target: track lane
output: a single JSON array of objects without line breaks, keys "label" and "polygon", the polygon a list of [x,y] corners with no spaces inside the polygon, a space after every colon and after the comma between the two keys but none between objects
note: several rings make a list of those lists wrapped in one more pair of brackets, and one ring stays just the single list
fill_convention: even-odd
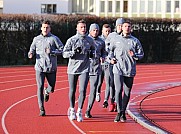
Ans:
[{"label": "track lane", "polygon": [[[102,133],[132,133],[141,130],[140,133],[144,133],[145,131],[148,133],[152,133],[147,130],[146,130],[142,127],[141,127],[130,118],[128,116],[128,122],[123,124],[113,122],[116,113],[110,113],[109,111],[108,113],[106,109],[102,109],[102,102],[103,104],[102,100],[100,103],[95,103],[95,105],[93,108],[92,113],[95,117],[96,118],[89,119],[85,119],[83,123],[79,123],[75,122],[74,123],[84,131],[87,133],[95,133],[93,132]],[[159,69],[163,68],[162,67],[147,65],[139,65],[137,71],[138,75],[136,76],[133,89],[133,93],[132,97],[133,97],[137,94],[142,92],[147,85],[150,84],[147,88],[152,86],[151,85],[151,83],[158,82],[159,85],[159,80],[164,83],[165,82],[174,81],[176,80],[170,79],[169,80],[167,76],[172,77],[174,76],[169,69],[169,65],[166,67],[169,70],[163,70],[161,71],[165,72],[170,71],[171,72],[168,73],[159,73]],[[55,132],[55,133],[62,132],[64,128],[68,128],[63,125],[64,126],[63,128],[59,126],[62,122],[55,123],[51,122],[53,120],[57,122],[56,118],[63,121],[63,123],[68,121],[69,122],[65,125],[71,125],[69,121],[66,116],[62,116],[60,115],[66,115],[67,108],[68,104],[68,89],[67,89],[63,91],[58,91],[53,94],[51,96],[53,103],[49,102],[45,104],[48,109],[47,113],[48,112],[52,110],[53,118],[49,119],[52,120],[49,122],[55,125],[50,125]],[[7,114],[7,115],[5,119],[5,123],[8,124],[8,130],[14,127],[13,122],[9,122],[16,112],[20,112],[20,110],[29,104],[34,109],[29,109],[30,111],[29,119],[30,118],[32,114],[34,118],[39,119],[37,116],[38,110],[37,112],[36,102],[37,103],[36,97],[32,98],[17,105],[17,106],[12,108]],[[5,110],[10,106],[23,99],[24,98],[30,97],[31,95],[35,94],[36,89],[33,89],[35,93],[27,93],[27,95],[22,95],[22,99],[18,98],[12,100],[12,102],[8,104],[5,108]],[[62,113],[57,110],[56,110],[59,106],[54,105],[54,102],[58,100],[56,99],[62,100],[62,96],[63,96],[63,100],[66,100],[63,106],[61,100],[56,104],[61,106],[61,108],[64,107],[65,110],[60,110],[64,113]],[[61,89],[64,86],[68,87],[68,82],[66,85],[65,82],[61,83],[58,82],[56,86],[57,86],[57,89]],[[20,115],[22,114],[16,114],[17,118],[13,120],[19,122],[18,119],[22,121],[26,122],[26,118],[22,118]],[[61,69],[61,67],[59,67],[58,72],[60,76],[61,73],[66,73],[66,69]],[[8,93],[10,96],[10,94],[16,94],[15,92],[16,90],[16,93],[19,89],[21,94],[22,92],[21,88],[15,90],[11,93],[11,89]],[[41,119],[36,121],[41,122],[41,120],[45,120],[40,124],[49,125],[45,122],[50,120],[39,118]],[[35,129],[37,130],[31,130],[35,127],[32,127],[30,132],[38,132],[39,128]],[[71,127],[70,127],[74,132],[79,133],[73,126]],[[87,105],[87,101],[86,99],[84,107],[83,112],[85,112],[85,108]],[[170,67],[175,70],[180,70],[174,66]],[[112,127],[104,128],[103,125],[108,126],[114,126]],[[135,126],[136,127],[132,130],[128,129],[133,126]],[[104,90],[101,95],[102,99],[104,95]],[[156,76],[154,75],[159,75],[162,74],[165,76]],[[153,76],[154,76],[154,80],[149,79]],[[153,72],[154,68],[155,67],[157,71]],[[6,97],[2,99],[7,101],[8,102],[6,98],[8,95]],[[21,131],[17,129],[17,133]],[[178,82],[181,79],[177,78]],[[26,131],[22,127],[23,131],[22,132]],[[2,94],[2,92],[0,92],[0,97]],[[21,96],[18,93],[17,94],[17,96]],[[20,123],[25,125],[27,123]],[[121,128],[116,130],[115,129],[115,128]],[[31,73],[34,73],[33,69]],[[34,122],[30,123],[34,125]],[[61,81],[62,79],[57,78]],[[60,119],[59,116],[60,116],[62,117]],[[148,72],[150,69],[150,73]],[[57,98],[53,97],[57,96]],[[142,84],[138,84],[141,83],[142,81]],[[14,73],[11,74],[14,75]],[[24,115],[23,112],[22,115]],[[64,70],[65,72],[62,71]],[[1,78],[1,73],[0,76]],[[144,75],[147,74],[146,76]],[[50,118],[49,116],[48,119]]]}]

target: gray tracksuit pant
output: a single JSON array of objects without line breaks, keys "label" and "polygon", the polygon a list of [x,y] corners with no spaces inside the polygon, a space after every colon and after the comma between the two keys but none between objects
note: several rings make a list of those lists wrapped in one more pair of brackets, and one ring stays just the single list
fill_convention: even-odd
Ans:
[{"label": "gray tracksuit pant", "polygon": [[[116,92],[115,97],[115,101],[116,99],[118,113],[122,112],[124,113],[128,104],[130,97],[131,90],[133,85],[134,77],[128,77],[117,74],[114,74],[114,80]],[[124,90],[124,94],[122,98],[122,93]]]},{"label": "gray tracksuit pant", "polygon": [[109,64],[105,64],[103,65],[102,66],[102,72],[99,78],[98,86],[97,89],[97,93],[100,93],[101,92],[101,88],[103,81],[104,77],[105,79],[106,87],[105,92],[105,96],[104,101],[108,101],[110,95],[111,103],[114,103],[115,95],[114,79],[113,72],[112,73],[113,66]]},{"label": "gray tracksuit pant", "polygon": [[96,92],[98,81],[100,75],[91,75],[89,76],[90,86],[90,91],[88,103],[87,110],[85,111],[90,111],[91,110],[94,103],[95,102]]},{"label": "gray tracksuit pant", "polygon": [[77,84],[78,79],[79,77],[79,93],[78,102],[78,106],[81,110],[83,107],[84,102],[86,95],[86,91],[89,77],[89,73],[87,71],[86,73],[78,74],[68,74],[69,88],[70,86],[69,90],[69,94],[70,108],[74,108],[75,106],[75,96]]},{"label": "gray tracksuit pant", "polygon": [[91,110],[95,100],[97,87],[98,82],[100,74],[101,74],[101,63],[100,58],[105,58],[107,56],[107,52],[105,50],[105,44],[104,42],[100,37],[94,38],[90,36],[90,37],[94,39],[96,50],[96,57],[91,59],[90,60],[90,69],[89,73],[90,85],[90,91],[88,104],[87,109],[87,111],[90,111]]},{"label": "gray tracksuit pant", "polygon": [[46,77],[48,84],[48,85],[47,89],[46,89],[48,93],[53,92],[54,92],[55,85],[56,81],[56,72],[47,73],[45,72],[36,71],[36,76],[37,88],[37,92],[38,102],[39,108],[44,107],[44,98],[43,94],[44,90],[44,83]]}]

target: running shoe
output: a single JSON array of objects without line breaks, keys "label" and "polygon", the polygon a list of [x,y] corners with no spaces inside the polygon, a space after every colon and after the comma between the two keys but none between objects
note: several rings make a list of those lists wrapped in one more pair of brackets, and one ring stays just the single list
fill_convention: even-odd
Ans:
[{"label": "running shoe", "polygon": [[48,102],[49,98],[49,94],[47,90],[47,88],[43,89],[45,90],[44,97],[44,101],[47,102]]},{"label": "running shoe", "polygon": [[106,101],[104,101],[103,106],[103,108],[107,108],[108,106],[108,102]]},{"label": "running shoe", "polygon": [[101,98],[100,93],[97,93],[96,96],[96,101],[99,102],[101,101]]},{"label": "running shoe", "polygon": [[92,114],[91,116],[90,111],[86,111],[85,116],[87,118],[92,118]]},{"label": "running shoe", "polygon": [[45,116],[45,111],[44,107],[42,107],[40,108],[40,112],[39,116]]},{"label": "running shoe", "polygon": [[76,118],[75,110],[72,108],[70,108],[69,117],[70,120],[75,120]]},{"label": "running shoe", "polygon": [[126,116],[125,113],[123,113],[120,120],[122,122],[126,122],[127,118],[126,120]]},{"label": "running shoe", "polygon": [[115,108],[115,103],[111,103],[109,106],[109,112],[114,112]]},{"label": "running shoe", "polygon": [[114,122],[120,122],[120,120],[122,113],[117,113],[116,118],[115,116]]},{"label": "running shoe", "polygon": [[115,101],[114,105],[115,104],[114,112],[117,112],[117,105]]},{"label": "running shoe", "polygon": [[82,122],[83,121],[82,112],[80,111],[76,113],[77,119],[78,122]]}]

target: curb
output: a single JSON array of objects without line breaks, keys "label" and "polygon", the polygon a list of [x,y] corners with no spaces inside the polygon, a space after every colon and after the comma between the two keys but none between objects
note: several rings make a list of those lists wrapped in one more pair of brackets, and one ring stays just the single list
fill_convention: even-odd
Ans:
[{"label": "curb", "polygon": [[[150,120],[146,119],[142,114],[138,108],[140,108],[141,103],[145,100],[144,99],[152,94],[166,90],[172,88],[181,86],[181,83],[176,83],[178,84],[172,84],[168,86],[164,87],[154,90],[148,91],[144,93],[137,96],[137,97],[140,96],[138,97],[143,96],[141,97],[145,98],[139,101],[139,106],[135,104],[137,103],[131,102],[133,103],[129,103],[127,111],[130,117],[134,119],[133,120],[138,123],[144,127],[157,134],[170,134],[170,132],[163,129],[156,125]],[[134,107],[139,107],[137,108]]]}]

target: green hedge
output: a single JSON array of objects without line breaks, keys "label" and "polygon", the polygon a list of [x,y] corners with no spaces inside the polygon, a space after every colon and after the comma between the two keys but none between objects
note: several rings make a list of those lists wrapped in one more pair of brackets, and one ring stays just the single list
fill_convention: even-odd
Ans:
[{"label": "green hedge", "polygon": [[[21,65],[34,64],[34,60],[29,60],[27,57],[27,53],[29,50],[30,45],[34,37],[41,33],[40,29],[42,20],[46,19],[51,21],[52,25],[52,33],[58,36],[65,45],[67,39],[72,36],[76,33],[76,22],[81,19],[85,19],[87,23],[87,28],[88,30],[91,23],[98,23],[101,28],[104,23],[109,23],[114,30],[114,25],[116,18],[106,18],[98,17],[90,15],[26,15],[0,14],[0,38],[1,36],[0,43],[0,66],[9,65]],[[181,19],[173,20],[166,19],[136,18],[130,18],[133,28],[133,32],[132,34],[136,36],[141,42],[143,46],[145,54],[144,60],[140,61],[146,63],[165,62],[181,62],[181,56],[180,52],[181,48]],[[58,64],[67,64],[67,60],[59,56]]]}]

